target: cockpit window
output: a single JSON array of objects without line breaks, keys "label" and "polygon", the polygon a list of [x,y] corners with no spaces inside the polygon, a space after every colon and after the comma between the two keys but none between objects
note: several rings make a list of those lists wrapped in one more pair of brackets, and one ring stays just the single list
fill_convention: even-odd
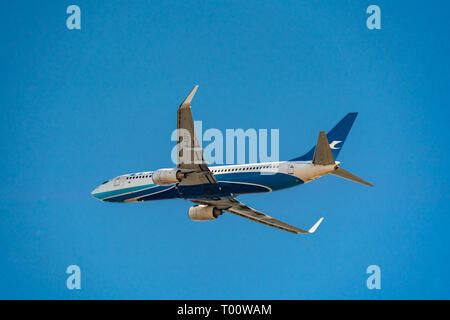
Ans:
[{"label": "cockpit window", "polygon": [[104,181],[102,184],[102,185],[108,182],[109,180],[108,181]]}]

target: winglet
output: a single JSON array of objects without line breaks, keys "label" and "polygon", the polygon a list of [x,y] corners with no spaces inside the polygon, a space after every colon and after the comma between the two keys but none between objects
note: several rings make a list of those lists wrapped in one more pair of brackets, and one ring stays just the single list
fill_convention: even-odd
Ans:
[{"label": "winglet", "polygon": [[194,96],[198,88],[198,85],[195,85],[195,86],[189,94],[185,99],[180,106],[180,108],[185,107],[189,107]]},{"label": "winglet", "polygon": [[323,217],[321,218],[315,223],[313,227],[308,230],[308,233],[314,233],[319,226],[323,220],[324,219]]}]

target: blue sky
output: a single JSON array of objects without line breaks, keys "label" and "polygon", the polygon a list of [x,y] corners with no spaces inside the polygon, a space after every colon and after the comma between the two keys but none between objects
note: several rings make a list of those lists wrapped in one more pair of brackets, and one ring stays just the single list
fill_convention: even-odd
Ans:
[{"label": "blue sky", "polygon": [[[80,1],[73,2],[59,1],[5,1],[0,4],[1,65],[0,188],[0,298],[59,299],[384,299],[450,298],[449,257],[448,145],[449,53],[448,2],[404,1],[149,1]],[[227,214],[208,223],[194,223],[187,218],[189,203],[181,200],[130,204],[103,203],[92,198],[89,192],[104,180],[120,174],[172,166],[170,134],[176,125],[176,108],[195,83],[200,86],[193,104],[193,118],[203,121],[203,128],[280,128],[280,158],[286,160],[303,154],[314,144],[319,130],[329,130],[346,112],[359,111],[359,115],[339,157],[344,168],[376,184],[374,189],[328,176],[307,185],[264,195],[241,196],[240,200],[268,214],[302,228],[311,226],[321,215],[326,218],[314,235],[296,236]],[[81,6],[82,29],[70,31],[65,27],[66,7],[72,3]],[[366,29],[366,9],[371,3],[381,6],[382,30],[375,31]],[[66,267],[72,264],[81,266],[82,290],[66,290]],[[373,264],[381,266],[381,290],[366,289],[366,268]]]}]

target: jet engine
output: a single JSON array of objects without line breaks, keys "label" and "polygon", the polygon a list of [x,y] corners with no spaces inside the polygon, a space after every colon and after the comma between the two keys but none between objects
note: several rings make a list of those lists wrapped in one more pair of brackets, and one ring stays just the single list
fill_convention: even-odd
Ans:
[{"label": "jet engine", "polygon": [[170,169],[159,169],[153,172],[152,176],[153,182],[157,185],[169,185],[177,183],[179,183],[184,177],[183,173],[178,169],[176,168],[172,168]]},{"label": "jet engine", "polygon": [[190,219],[194,221],[204,221],[211,220],[215,219],[222,214],[222,210],[210,205],[197,205],[189,208],[188,213]]}]

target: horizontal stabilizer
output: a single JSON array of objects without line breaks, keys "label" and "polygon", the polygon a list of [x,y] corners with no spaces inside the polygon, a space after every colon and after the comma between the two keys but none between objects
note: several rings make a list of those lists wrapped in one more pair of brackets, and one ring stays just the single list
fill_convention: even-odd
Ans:
[{"label": "horizontal stabilizer", "polygon": [[334,158],[331,150],[330,147],[325,131],[321,131],[319,134],[318,140],[315,149],[314,157],[312,163],[316,165],[326,165],[335,164]]},{"label": "horizontal stabilizer", "polygon": [[329,174],[331,174],[345,179],[363,184],[369,186],[374,186],[374,185],[362,179],[343,169],[339,167],[337,167],[334,171]]}]

